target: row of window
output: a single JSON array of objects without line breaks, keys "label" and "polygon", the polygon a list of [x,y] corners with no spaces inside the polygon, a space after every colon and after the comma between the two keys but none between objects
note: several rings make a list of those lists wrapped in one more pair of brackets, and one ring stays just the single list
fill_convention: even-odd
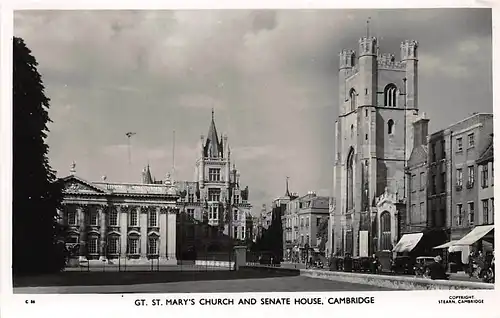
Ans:
[{"label": "row of window", "polygon": [[417,206],[416,204],[412,204],[411,207],[410,216],[411,214],[412,223],[417,223],[424,222],[426,219],[426,213],[425,204],[424,202],[420,202],[419,206],[419,210],[417,212]]},{"label": "row of window", "polygon": [[[432,142],[431,145],[431,162],[435,162],[438,160],[437,156],[438,150],[437,152],[436,146],[437,146],[435,142]],[[446,159],[446,145],[445,140],[441,140],[441,150],[440,148],[441,157],[438,159]]]},{"label": "row of window", "polygon": [[[438,184],[436,175],[431,175],[431,194],[434,194],[446,192],[446,173],[443,171],[440,175],[440,191],[438,191]],[[493,185],[494,178],[493,177],[493,165],[490,179],[489,173],[489,169],[488,165],[484,165],[480,167],[481,171],[481,187],[486,188]],[[411,177],[411,184],[412,192],[416,192],[418,188],[421,191],[425,190],[425,173],[421,171],[420,175],[419,184],[417,184],[417,177],[415,173]],[[472,189],[475,183],[475,167],[472,165],[467,167],[467,188]],[[456,182],[457,190],[462,190],[464,183],[464,174],[462,168],[456,168]]]},{"label": "row of window", "polygon": [[[493,172],[494,174],[493,165],[491,167],[491,178],[489,178],[489,169],[488,165],[480,165],[481,173],[481,185],[484,189],[490,185],[493,186],[494,184],[494,179]],[[467,167],[467,173],[468,179],[467,184],[467,188],[473,188],[475,181],[475,167],[471,165]],[[457,168],[456,173],[456,186],[459,188],[456,190],[460,190],[463,186],[463,182],[464,178],[463,173],[463,168]]]},{"label": "row of window", "polygon": [[[473,148],[475,145],[475,137],[474,133],[469,133],[467,136],[467,148]],[[456,151],[459,152],[463,151],[463,137],[460,137],[456,138]]]},{"label": "row of window", "polygon": [[[72,210],[67,212],[67,224],[70,226],[78,226],[78,217],[76,211]],[[139,226],[139,211],[134,210],[129,213],[129,221],[128,225],[133,227]],[[113,210],[108,213],[108,218],[107,222],[108,226],[118,226],[118,211]],[[148,219],[148,227],[158,227],[157,212],[155,211],[149,211],[147,221]],[[98,218],[98,214],[96,211],[92,211],[89,213],[88,224],[91,226],[99,226]]]},{"label": "row of window", "polygon": [[[470,202],[466,204],[468,209],[469,210],[465,211],[461,203],[457,204],[456,221],[456,226],[462,226],[464,225],[469,226],[473,226],[475,223],[475,209],[474,202]],[[493,222],[492,215],[493,210],[494,212],[494,199],[493,198],[487,199],[482,200],[482,224],[488,224]]]},{"label": "row of window", "polygon": [[[209,194],[208,201],[220,201],[220,189],[212,189],[212,191],[211,192],[209,188]],[[195,202],[199,202],[199,198],[195,200],[195,194],[191,193],[188,193],[188,200],[187,202],[191,203]],[[233,197],[233,203],[235,204],[239,204],[240,202],[240,196],[239,194],[235,194]]]},{"label": "row of window", "polygon": [[234,238],[242,240],[244,240],[246,236],[246,231],[245,227],[241,227],[239,231],[237,226],[234,226],[233,229],[233,234]]},{"label": "row of window", "polygon": [[[472,148],[475,146],[475,134],[470,132],[467,136],[467,149]],[[438,161],[437,160],[437,156],[436,143],[432,142],[434,143],[431,143],[431,156],[432,162]],[[456,140],[456,152],[462,152],[463,150],[463,137],[457,137]],[[446,146],[445,140],[441,140],[441,158],[439,159],[445,159],[446,157],[446,151],[445,144]]]},{"label": "row of window", "polygon": [[[127,241],[127,254],[136,255],[140,254],[140,239],[137,237],[129,237]],[[113,236],[108,238],[107,245],[107,254],[119,254],[120,250],[120,237]],[[92,236],[87,239],[86,245],[87,253],[90,254],[99,254],[99,241],[97,237]],[[159,249],[158,238],[153,236],[148,238],[147,251],[148,255],[158,255]]]},{"label": "row of window", "polygon": [[[396,85],[395,85],[391,83],[387,85],[384,89],[384,106],[395,107],[397,106],[397,98],[399,94]],[[357,105],[357,98],[358,94],[354,88],[352,88],[349,93],[350,103],[350,111],[354,111]],[[368,89],[365,89],[365,93],[367,96],[368,92]]]},{"label": "row of window", "polygon": [[[307,229],[309,226],[309,217],[300,217],[300,227],[302,228],[306,227]],[[288,227],[292,227],[292,224],[296,224],[297,219],[287,219],[286,222],[286,226]],[[316,227],[320,227],[319,226],[321,222],[321,217],[316,217]]]}]

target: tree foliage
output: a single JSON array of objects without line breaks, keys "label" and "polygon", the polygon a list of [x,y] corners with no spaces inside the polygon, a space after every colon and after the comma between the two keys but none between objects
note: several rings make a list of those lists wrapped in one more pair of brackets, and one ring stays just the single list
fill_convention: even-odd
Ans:
[{"label": "tree foliage", "polygon": [[322,217],[320,221],[316,236],[320,241],[319,246],[319,250],[323,252],[325,250],[327,241],[328,241],[328,224],[329,218],[327,217]]},{"label": "tree foliage", "polygon": [[61,270],[64,266],[64,245],[59,238],[64,235],[64,229],[59,226],[57,220],[57,211],[62,199],[62,184],[56,180],[55,172],[51,169],[47,155],[48,147],[45,140],[49,131],[47,125],[51,121],[48,114],[49,100],[45,95],[43,82],[37,68],[38,63],[21,38],[13,38],[13,45],[13,215],[13,274],[29,274],[55,272]]}]

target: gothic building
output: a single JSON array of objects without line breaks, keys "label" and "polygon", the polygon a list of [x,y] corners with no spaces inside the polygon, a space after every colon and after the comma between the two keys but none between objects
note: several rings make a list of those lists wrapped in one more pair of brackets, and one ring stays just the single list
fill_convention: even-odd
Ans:
[{"label": "gothic building", "polygon": [[202,135],[199,150],[199,157],[195,164],[196,177],[194,181],[174,181],[169,173],[164,180],[154,180],[149,164],[143,169],[141,183],[115,183],[104,180],[97,182],[89,182],[76,175],[75,165],[71,171],[71,175],[62,179],[65,185],[63,204],[60,213],[60,221],[68,226],[68,242],[70,246],[79,245],[79,257],[91,260],[108,259],[125,259],[129,262],[139,262],[154,258],[163,263],[176,263],[178,258],[189,250],[210,250],[210,246],[225,244],[234,239],[242,240],[252,237],[251,206],[248,200],[249,191],[248,187],[243,188],[240,183],[240,174],[233,163],[231,168],[230,151],[226,136],[218,137],[212,110],[212,118],[206,140]]},{"label": "gothic building", "polygon": [[330,207],[329,252],[339,251],[356,256],[366,256],[374,252],[391,250],[398,240],[399,232],[399,213],[406,208],[403,202],[405,190],[405,164],[409,157],[413,146],[413,132],[412,125],[418,114],[418,78],[417,41],[402,41],[400,60],[395,59],[394,54],[380,53],[377,39],[373,37],[364,37],[359,40],[359,51],[343,50],[340,54],[339,77],[339,115],[335,125],[335,141],[336,149],[333,181],[334,196]]}]

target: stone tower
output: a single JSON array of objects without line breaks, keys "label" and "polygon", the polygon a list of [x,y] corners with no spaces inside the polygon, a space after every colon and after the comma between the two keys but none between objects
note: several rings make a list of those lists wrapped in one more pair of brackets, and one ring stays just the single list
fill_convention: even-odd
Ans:
[{"label": "stone tower", "polygon": [[200,201],[207,205],[209,225],[223,225],[225,221],[224,210],[224,201],[228,198],[230,175],[230,151],[226,134],[220,138],[217,132],[214,117],[214,112],[212,109],[212,117],[208,132],[207,137],[201,136],[201,141],[199,147],[199,157],[196,164],[196,174],[200,189]]},{"label": "stone tower", "polygon": [[[379,53],[377,38],[367,36],[360,39],[357,55],[354,50],[342,50],[340,54],[339,75],[339,115],[335,125],[335,151],[333,197],[330,213],[329,249],[332,253],[338,250],[350,253],[355,256],[360,255],[360,242],[359,231],[370,231],[375,243],[367,243],[370,247],[363,254],[374,249],[385,249],[388,242],[382,243],[377,234],[381,229],[374,229],[371,220],[378,216],[373,214],[381,196],[390,197],[393,202],[403,198],[405,185],[404,166],[410,155],[413,143],[413,135],[412,124],[418,112],[418,102],[417,41],[405,41],[401,43],[401,60],[396,60],[394,54]],[[396,238],[397,210],[391,209],[391,245]]]}]

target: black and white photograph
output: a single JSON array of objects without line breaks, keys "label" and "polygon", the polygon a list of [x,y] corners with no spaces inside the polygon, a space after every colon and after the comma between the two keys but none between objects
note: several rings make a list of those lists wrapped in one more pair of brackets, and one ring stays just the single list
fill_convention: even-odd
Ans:
[{"label": "black and white photograph", "polygon": [[[167,294],[206,294],[206,298],[158,299],[157,305],[233,305],[232,300],[209,295],[287,295],[289,304],[313,306],[368,302],[380,292],[455,291],[435,298],[433,304],[450,304],[452,310],[485,310],[479,305],[495,292],[494,165],[493,12],[491,8],[467,8],[349,9],[345,8],[249,9],[39,9],[12,11],[11,61],[12,85],[11,110],[12,180],[1,180],[11,185],[11,293],[30,297],[51,294]],[[258,300],[259,305],[285,305],[286,298]],[[293,300],[311,293],[318,296]]]}]

